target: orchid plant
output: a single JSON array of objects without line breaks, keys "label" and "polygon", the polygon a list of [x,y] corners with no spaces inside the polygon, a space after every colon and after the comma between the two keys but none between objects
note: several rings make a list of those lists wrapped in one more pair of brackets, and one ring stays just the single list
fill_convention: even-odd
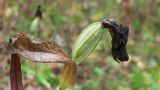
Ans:
[{"label": "orchid plant", "polygon": [[[111,51],[112,49],[112,55],[115,61],[119,62],[124,61],[128,61],[129,58],[126,47],[127,46],[128,36],[129,30],[127,26],[121,24],[117,21],[116,20],[111,18],[112,19],[106,19],[101,22],[96,22],[90,25],[83,30],[80,34],[73,47],[71,57],[60,47],[54,43],[53,42],[43,41],[36,41],[29,38],[29,36],[23,33],[19,33],[14,37],[10,39],[7,48],[8,50],[11,54],[11,59],[10,76],[11,90],[23,90],[22,76],[21,69],[21,64],[20,60],[21,58],[25,58],[34,62],[43,63],[60,63],[64,64],[64,67],[61,73],[60,78],[60,82],[59,86],[56,90],[64,90],[71,89],[74,85],[76,81],[77,68],[78,64],[85,60],[93,51],[101,39],[102,38],[103,30],[109,29],[107,30],[111,33],[112,41],[112,46]],[[33,21],[31,25],[31,30],[33,30],[37,28],[40,20],[42,17],[40,10],[40,6],[36,14],[39,17],[36,17]]]}]

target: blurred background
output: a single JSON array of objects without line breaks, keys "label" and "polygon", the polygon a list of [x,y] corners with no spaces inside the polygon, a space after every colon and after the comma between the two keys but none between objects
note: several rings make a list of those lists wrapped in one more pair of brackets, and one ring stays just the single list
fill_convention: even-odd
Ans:
[{"label": "blurred background", "polygon": [[[103,32],[103,36],[99,44],[91,55],[83,62],[78,66],[77,82],[73,90],[160,90],[160,26],[160,0],[0,0],[0,90],[9,90],[10,85],[9,80],[10,55],[6,48],[9,39],[13,36],[18,32],[24,32],[34,37],[31,38],[47,41],[52,41],[56,43],[66,50],[69,55],[71,55],[73,45],[78,36],[82,30],[90,24],[94,22],[100,21],[104,19],[114,18],[124,24],[129,26],[130,29],[129,34],[129,38],[127,48],[128,48],[129,58],[129,62],[119,63],[113,60],[111,53],[111,37],[107,29]],[[23,83],[26,90],[53,90],[59,85],[58,77],[60,73],[62,68],[62,64],[40,64],[29,61],[20,60],[22,61]],[[31,25],[34,20],[35,16],[34,16],[38,5],[41,5],[43,16],[39,23],[38,27],[35,29],[31,29]]]}]

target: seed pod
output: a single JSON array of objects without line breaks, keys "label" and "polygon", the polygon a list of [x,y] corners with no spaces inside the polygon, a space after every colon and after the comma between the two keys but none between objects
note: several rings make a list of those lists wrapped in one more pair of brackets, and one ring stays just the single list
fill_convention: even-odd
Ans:
[{"label": "seed pod", "polygon": [[30,28],[30,32],[32,32],[32,33],[37,31],[39,27],[40,23],[40,21],[42,18],[42,14],[41,5],[39,5],[38,4],[37,9],[35,13],[34,19],[32,20]]},{"label": "seed pod", "polygon": [[30,31],[31,32],[36,32],[38,29],[40,23],[40,19],[41,18],[37,17],[31,22]]},{"label": "seed pod", "polygon": [[90,53],[94,50],[101,38],[102,34],[102,27],[101,22],[96,22],[90,25],[82,31],[77,40],[76,41],[76,42],[73,48],[72,56],[73,60],[76,60],[74,61],[78,64],[88,56],[89,56]]}]

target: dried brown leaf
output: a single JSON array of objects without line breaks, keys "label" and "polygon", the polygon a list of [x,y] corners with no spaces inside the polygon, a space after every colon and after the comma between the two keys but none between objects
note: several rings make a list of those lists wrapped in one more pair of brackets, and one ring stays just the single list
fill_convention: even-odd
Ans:
[{"label": "dried brown leaf", "polygon": [[77,70],[75,62],[71,60],[64,50],[62,49],[57,45],[51,42],[36,42],[30,39],[29,37],[22,33],[19,33],[17,37],[10,39],[8,46],[9,47],[7,47],[10,52],[19,54],[19,55],[32,61],[48,63],[64,63],[65,65],[61,74],[60,81],[60,88],[61,90],[65,90],[66,88],[70,88],[74,85],[76,78],[76,72]]},{"label": "dried brown leaf", "polygon": [[20,33],[17,37],[11,39],[8,45],[8,49],[13,53],[17,53],[23,57],[33,61],[40,62],[49,63],[53,62],[54,63],[59,63],[59,62],[63,63],[70,62],[70,59],[64,50],[62,49],[57,45],[51,42],[39,42],[31,41],[29,37],[24,34]]}]

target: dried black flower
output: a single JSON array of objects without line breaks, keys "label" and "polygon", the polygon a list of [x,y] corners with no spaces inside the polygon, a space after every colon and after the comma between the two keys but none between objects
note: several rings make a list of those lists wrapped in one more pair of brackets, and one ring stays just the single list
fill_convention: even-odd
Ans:
[{"label": "dried black flower", "polygon": [[39,5],[38,4],[37,9],[35,13],[35,17],[40,17],[38,18],[42,19],[42,14],[41,5]]},{"label": "dried black flower", "polygon": [[116,60],[117,62],[124,61],[128,61],[129,57],[127,52],[126,47],[128,39],[129,28],[125,25],[120,24],[119,22],[111,18],[112,19],[104,20],[103,19],[102,24],[104,28],[109,28],[109,31],[111,35],[112,39],[112,55],[115,61]]}]

